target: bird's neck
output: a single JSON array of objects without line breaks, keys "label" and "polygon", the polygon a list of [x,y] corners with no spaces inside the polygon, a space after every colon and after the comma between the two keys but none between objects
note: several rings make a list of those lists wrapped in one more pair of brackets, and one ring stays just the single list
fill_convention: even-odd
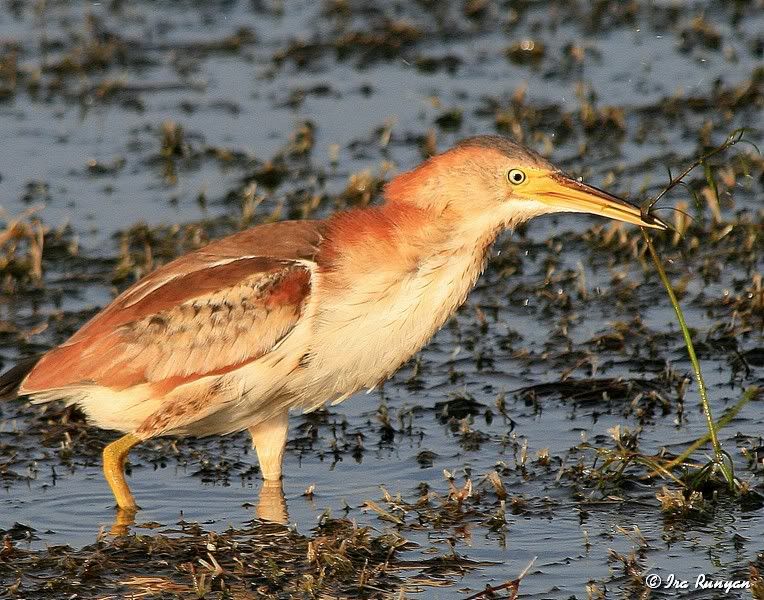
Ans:
[{"label": "bird's neck", "polygon": [[477,223],[467,226],[434,216],[431,211],[403,201],[394,200],[377,207],[364,208],[337,214],[328,221],[326,236],[319,259],[325,270],[347,280],[367,273],[383,271],[400,278],[426,272],[461,270],[457,279],[461,282],[469,282],[469,288],[482,270],[488,250],[499,232],[499,227],[491,228]]}]

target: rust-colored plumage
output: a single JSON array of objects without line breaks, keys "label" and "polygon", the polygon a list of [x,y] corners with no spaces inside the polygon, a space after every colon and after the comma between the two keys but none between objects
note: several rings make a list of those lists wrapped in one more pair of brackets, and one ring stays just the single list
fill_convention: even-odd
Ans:
[{"label": "rust-colored plumage", "polygon": [[433,335],[463,302],[483,268],[488,248],[501,230],[541,214],[560,211],[589,212],[651,227],[665,227],[661,222],[641,215],[638,209],[606,193],[566,177],[537,154],[501,137],[473,137],[387,184],[384,205],[342,212],[324,221],[294,221],[262,225],[218,241],[167,264],[127,289],[64,344],[48,352],[22,381],[19,392],[39,401],[61,398],[79,404],[95,424],[127,434],[104,451],[104,471],[121,509],[136,506],[121,472],[128,451],[137,442],[159,435],[210,435],[250,429],[265,479],[279,480],[290,409],[311,410],[328,402],[337,403],[363,387],[372,387],[390,375]]},{"label": "rust-colored plumage", "polygon": [[[22,383],[19,393],[28,394],[92,382],[117,390],[144,383],[161,383],[173,379],[225,371],[262,356],[292,327],[298,318],[310,284],[310,271],[298,261],[314,257],[320,236],[319,227],[309,222],[282,222],[243,232],[213,243],[201,250],[184,256],[155,271],[120,295],[65,343],[46,354]],[[237,353],[228,342],[241,336],[250,336],[246,349]]]}]

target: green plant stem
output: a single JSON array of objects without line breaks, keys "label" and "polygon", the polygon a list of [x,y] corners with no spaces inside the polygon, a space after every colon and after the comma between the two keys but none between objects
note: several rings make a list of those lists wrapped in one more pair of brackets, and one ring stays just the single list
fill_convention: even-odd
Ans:
[{"label": "green plant stem", "polygon": [[642,233],[661,280],[667,292],[678,321],[688,353],[698,387],[699,393],[709,432],[708,436],[713,446],[716,464],[723,474],[731,489],[735,489],[735,480],[731,470],[724,460],[725,456],[718,438],[716,426],[711,410],[707,392],[701,369],[683,313],[664,268],[657,254],[650,238],[645,228],[641,228]]},{"label": "green plant stem", "polygon": [[[716,430],[723,428],[737,415],[744,405],[751,401],[759,393],[759,388],[755,386],[751,386],[745,390],[743,394],[736,404],[731,407],[716,423]],[[682,463],[688,459],[690,455],[710,441],[711,438],[710,433],[701,437],[694,442],[678,456],[670,461],[662,465],[662,469],[669,471]],[[655,472],[650,476],[657,474],[657,468]]]}]

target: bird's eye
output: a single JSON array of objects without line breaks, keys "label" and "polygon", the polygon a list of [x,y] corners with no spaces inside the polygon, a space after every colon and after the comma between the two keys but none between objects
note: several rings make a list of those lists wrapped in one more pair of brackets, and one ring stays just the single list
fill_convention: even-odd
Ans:
[{"label": "bird's eye", "polygon": [[507,177],[509,182],[515,185],[522,184],[526,179],[526,174],[522,170],[516,169],[512,169],[508,172]]}]

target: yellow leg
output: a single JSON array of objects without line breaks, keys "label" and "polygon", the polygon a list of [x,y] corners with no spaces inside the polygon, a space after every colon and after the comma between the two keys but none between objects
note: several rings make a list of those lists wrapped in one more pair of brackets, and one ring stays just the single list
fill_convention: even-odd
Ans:
[{"label": "yellow leg", "polygon": [[103,451],[103,468],[104,476],[116,500],[119,509],[133,512],[137,510],[137,506],[131,493],[124,476],[124,467],[129,451],[142,440],[133,434],[129,433],[106,446]]},{"label": "yellow leg", "polygon": [[249,428],[253,446],[256,450],[263,479],[267,481],[277,481],[281,478],[282,462],[287,439],[288,425],[288,410],[254,426]]}]

